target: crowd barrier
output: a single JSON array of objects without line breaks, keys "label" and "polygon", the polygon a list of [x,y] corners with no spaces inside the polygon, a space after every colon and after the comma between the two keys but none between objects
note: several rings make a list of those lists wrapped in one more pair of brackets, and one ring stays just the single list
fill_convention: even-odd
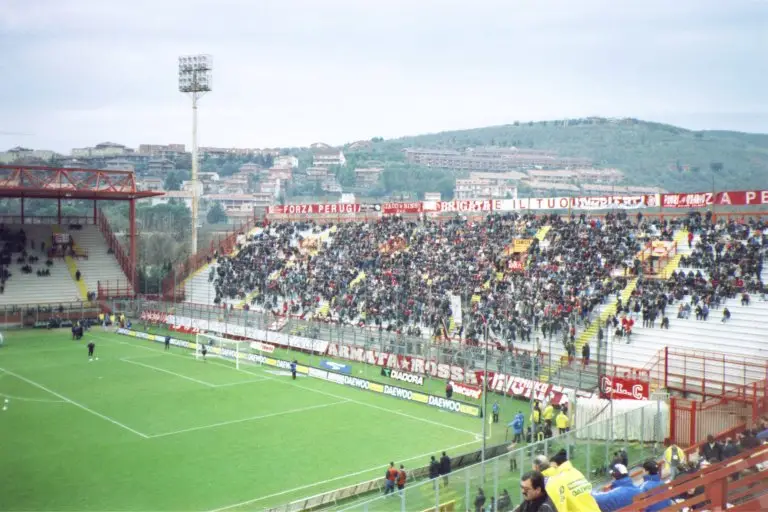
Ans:
[{"label": "crowd barrier", "polygon": [[48,327],[51,320],[66,321],[72,321],[97,317],[101,309],[96,302],[76,301],[70,302],[33,304],[0,305],[0,327],[5,328],[32,327]]},{"label": "crowd barrier", "polygon": [[[482,347],[455,343],[435,343],[427,339],[350,326],[280,317],[253,311],[235,310],[195,304],[136,299],[114,299],[103,303],[107,309],[150,324],[174,325],[180,329],[213,331],[281,345],[295,350],[321,352],[335,358],[401,370],[465,384],[466,390],[454,389],[458,393],[464,391],[466,396],[473,396],[479,384],[484,366],[484,351]],[[549,354],[518,348],[511,352],[498,350],[494,345],[488,356],[490,380],[497,392],[528,399],[531,394],[546,396],[566,392],[570,389],[581,390],[580,396],[591,396],[599,379],[599,372],[634,379],[647,379],[647,373],[637,369],[602,363],[586,365],[576,361],[578,377],[569,379],[567,373],[559,373],[542,385],[541,372],[546,364],[555,361],[558,356],[550,358]],[[578,387],[583,380],[584,388]]]}]

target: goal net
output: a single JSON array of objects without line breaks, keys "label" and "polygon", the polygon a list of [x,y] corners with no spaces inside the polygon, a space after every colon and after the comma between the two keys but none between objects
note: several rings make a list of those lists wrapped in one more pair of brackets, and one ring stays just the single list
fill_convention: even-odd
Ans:
[{"label": "goal net", "polygon": [[[250,342],[246,340],[238,340],[224,337],[206,332],[200,332],[196,334],[196,340],[195,355],[196,359],[200,359],[204,357],[214,357],[229,360],[234,362],[237,369],[240,368],[241,362],[245,362],[248,354],[252,352]],[[259,364],[256,362],[250,362],[252,363]]]}]

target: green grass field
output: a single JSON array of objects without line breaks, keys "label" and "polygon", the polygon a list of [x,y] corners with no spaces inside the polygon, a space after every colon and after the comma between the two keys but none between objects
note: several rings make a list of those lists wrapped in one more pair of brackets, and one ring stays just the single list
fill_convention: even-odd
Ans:
[{"label": "green grass field", "polygon": [[[68,330],[7,331],[0,353],[0,395],[8,399],[7,410],[0,412],[0,439],[4,440],[0,468],[0,510],[258,510],[382,476],[389,460],[412,468],[426,466],[430,455],[446,450],[454,456],[479,449],[481,420],[310,378],[295,380],[272,367],[248,365],[237,370],[231,362],[216,358],[199,362],[189,350],[172,347],[168,353],[158,344],[93,328],[83,341],[72,341]],[[453,476],[449,486],[440,490],[441,502],[455,499],[461,509],[464,498],[483,484],[489,497],[495,487],[509,489],[515,503],[520,469],[529,470],[530,458],[527,448],[517,471],[510,471],[508,458],[487,470],[485,483],[478,467]],[[576,447],[574,462],[585,470],[604,464],[616,447],[600,443]],[[435,504],[433,485],[410,482],[406,496],[406,510],[423,510]],[[527,410],[528,403],[498,396],[502,409],[502,426],[518,409]],[[383,382],[378,368],[352,362],[354,373]],[[275,356],[317,365],[319,357],[278,350]],[[372,502],[368,510],[401,510],[400,498]],[[88,362],[85,344],[89,338],[96,342],[98,361]],[[504,427],[493,426],[488,445],[504,442]],[[335,508],[357,507],[374,496],[370,495],[335,504]],[[422,389],[441,395],[445,383],[432,379]],[[630,447],[631,458],[642,456],[645,447]]]},{"label": "green grass field", "polygon": [[4,440],[0,468],[0,507],[4,510],[178,510],[259,509],[381,476],[390,459],[411,467],[426,465],[429,456],[445,449],[452,453],[468,452],[479,447],[480,420],[308,378],[295,381],[268,367],[254,366],[238,371],[226,360],[197,361],[190,352],[174,347],[167,353],[158,345],[94,329],[85,337],[96,339],[98,361],[88,362],[84,342],[71,341],[68,330],[7,332],[0,352],[0,393],[10,401],[0,415],[0,439]]}]

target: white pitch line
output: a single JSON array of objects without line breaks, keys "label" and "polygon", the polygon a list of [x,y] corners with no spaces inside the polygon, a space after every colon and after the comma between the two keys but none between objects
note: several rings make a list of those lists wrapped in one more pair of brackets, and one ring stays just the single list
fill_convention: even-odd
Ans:
[{"label": "white pitch line", "polygon": [[[343,479],[352,477],[363,474],[372,472],[384,467],[384,463],[379,465],[366,469],[325,480],[275,493],[234,504],[212,510],[208,512],[219,512],[248,505],[272,498],[322,485]],[[477,443],[472,441],[447,448],[438,450],[434,450],[426,453],[417,455],[406,459],[400,459],[399,462],[408,462],[426,457],[444,451],[450,451]]]},{"label": "white pitch line", "polygon": [[143,363],[126,358],[122,358],[121,361],[132,364],[145,367],[153,370],[161,372],[181,378],[190,381],[204,385],[212,388],[217,387],[216,385],[211,383],[186,376],[182,374],[151,365]]},{"label": "white pitch line", "polygon": [[251,421],[291,414],[304,412],[349,402],[345,400],[341,401],[289,410],[234,420],[184,429],[160,434],[150,435],[149,438],[155,438],[164,437],[195,431]]},{"label": "white pitch line", "polygon": [[[386,412],[390,414],[394,414],[421,422],[456,431],[475,436],[477,432],[463,429],[431,420],[412,415],[399,411],[390,409],[360,401],[347,397],[301,385],[288,380],[283,380],[272,377],[262,375],[240,368],[238,371],[250,374],[271,381],[285,385],[289,385],[301,388],[312,392],[347,401]],[[127,342],[117,341],[117,343],[124,344],[131,346],[136,346],[157,352],[157,350],[140,345],[135,345]],[[235,370],[234,367],[209,360],[209,364],[216,364],[223,367]],[[106,341],[113,341],[102,338],[97,338]],[[172,354],[181,357],[185,357],[180,354]]]},{"label": "white pitch line", "polygon": [[27,402],[44,403],[68,403],[64,400],[56,400],[40,399],[28,398],[1,393],[0,392],[0,397],[21,401]]},{"label": "white pitch line", "polygon": [[237,386],[239,385],[260,382],[262,382],[266,380],[268,380],[264,378],[257,378],[259,379],[254,379],[235,382],[215,385],[212,387],[219,388]]},{"label": "white pitch line", "polygon": [[0,371],[12,376],[51,394],[66,402],[122,428],[131,432],[143,438],[147,439],[150,437],[114,419],[93,410],[73,400],[42,385],[27,378],[0,367]]}]

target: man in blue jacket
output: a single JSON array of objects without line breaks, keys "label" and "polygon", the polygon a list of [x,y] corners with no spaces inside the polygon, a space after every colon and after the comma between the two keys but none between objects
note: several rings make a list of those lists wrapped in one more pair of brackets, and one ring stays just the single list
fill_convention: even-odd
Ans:
[{"label": "man in blue jacket", "polygon": [[[658,464],[653,460],[648,460],[642,465],[645,472],[643,484],[640,485],[641,493],[644,493],[658,487],[662,486],[662,482],[659,473]],[[665,500],[655,505],[653,505],[645,509],[645,512],[656,512],[664,509],[672,505],[671,500]],[[665,489],[660,489],[660,493]]]},{"label": "man in blue jacket", "polygon": [[508,428],[511,428],[514,435],[513,442],[517,443],[521,442],[522,438],[522,434],[524,429],[524,414],[519,410],[513,419],[513,421],[508,424]]},{"label": "man in blue jacket", "polygon": [[614,480],[611,485],[611,489],[605,492],[593,492],[593,495],[599,507],[601,512],[612,512],[631,505],[634,497],[642,492],[640,487],[635,486],[629,475],[627,468],[622,464],[615,464],[612,473]]}]

